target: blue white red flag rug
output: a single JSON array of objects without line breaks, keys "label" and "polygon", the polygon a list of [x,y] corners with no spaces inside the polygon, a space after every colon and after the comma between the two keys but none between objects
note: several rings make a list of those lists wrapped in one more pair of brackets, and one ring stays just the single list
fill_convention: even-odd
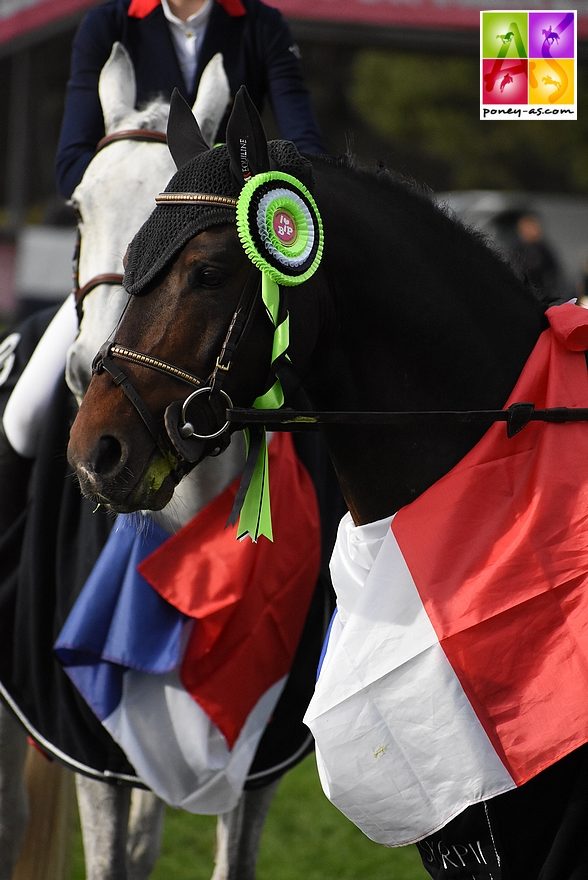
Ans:
[{"label": "blue white red flag rug", "polygon": [[290,436],[279,435],[269,445],[274,520],[277,526],[275,541],[236,541],[236,526],[225,528],[238,486],[237,480],[171,538],[149,520],[121,516],[56,643],[56,653],[73,682],[132,763],[141,779],[168,803],[192,812],[217,814],[232,809],[239,799],[253,757],[290,672],[318,576],[320,560],[320,527],[316,499],[310,478],[296,457]]}]

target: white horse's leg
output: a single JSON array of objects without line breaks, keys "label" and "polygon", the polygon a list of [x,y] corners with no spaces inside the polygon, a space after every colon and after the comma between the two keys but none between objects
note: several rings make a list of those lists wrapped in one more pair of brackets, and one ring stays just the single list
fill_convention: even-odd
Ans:
[{"label": "white horse's leg", "polygon": [[160,853],[164,816],[164,804],[153,792],[140,789],[133,789],[131,799],[131,805],[128,829],[127,854],[128,880],[147,880],[153,870]]},{"label": "white horse's leg", "polygon": [[3,703],[0,703],[0,880],[11,880],[25,832],[28,818],[28,804],[26,787],[24,777],[24,768],[27,751],[27,740],[23,729]]},{"label": "white horse's leg", "polygon": [[76,785],[86,868],[86,880],[127,880],[126,859],[127,829],[129,817],[131,790],[127,787],[112,785],[80,775],[76,775]]},{"label": "white horse's leg", "polygon": [[212,880],[254,880],[261,835],[269,808],[280,780],[260,789],[249,791],[244,791],[238,804],[233,811],[220,815],[217,821],[217,846],[215,860],[215,867]]}]

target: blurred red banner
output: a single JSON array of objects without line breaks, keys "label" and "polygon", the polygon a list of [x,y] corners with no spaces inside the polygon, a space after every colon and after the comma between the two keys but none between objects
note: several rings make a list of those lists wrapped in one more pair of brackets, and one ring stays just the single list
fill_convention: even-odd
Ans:
[{"label": "blurred red banner", "polygon": [[71,16],[95,4],[95,0],[4,0],[0,7],[0,43],[6,43],[34,31],[41,31],[46,27],[60,20]]},{"label": "blurred red banner", "polygon": [[[367,25],[400,29],[455,30],[471,30],[479,28],[479,14],[481,9],[488,8],[489,4],[464,0],[269,0],[269,4],[281,10],[288,19],[327,23]],[[95,4],[97,0],[3,0],[0,10],[0,43],[5,43],[34,31],[42,30],[58,20],[74,15]],[[553,9],[561,6],[560,0],[550,3],[539,0],[531,0],[516,4],[517,10],[536,9]],[[588,10],[577,8],[587,3],[573,3],[578,10],[578,37],[588,39]]]}]

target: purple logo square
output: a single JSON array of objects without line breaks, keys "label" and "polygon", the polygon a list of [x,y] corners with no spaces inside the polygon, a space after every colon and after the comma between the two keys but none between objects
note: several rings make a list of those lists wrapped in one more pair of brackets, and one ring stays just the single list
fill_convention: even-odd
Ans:
[{"label": "purple logo square", "polygon": [[529,57],[538,58],[575,58],[575,16],[573,12],[557,11],[533,12],[529,13],[529,32],[528,36],[529,48]]}]

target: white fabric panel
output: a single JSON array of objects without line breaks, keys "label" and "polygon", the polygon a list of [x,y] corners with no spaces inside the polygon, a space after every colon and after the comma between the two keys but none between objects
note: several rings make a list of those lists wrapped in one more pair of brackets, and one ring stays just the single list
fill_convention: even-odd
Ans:
[{"label": "white fabric panel", "polygon": [[136,672],[125,673],[122,699],[117,709],[102,722],[127,755],[141,779],[161,798],[170,805],[193,813],[214,815],[233,810],[240,798],[246,777],[260,740],[286,682],[286,676],[271,687],[260,699],[251,712],[232,750],[228,749],[225,738],[202,709],[184,689],[176,670],[164,675],[155,676]]},{"label": "white fabric panel", "polygon": [[335,590],[342,598],[342,611],[335,617],[316,690],[304,719],[315,736],[319,775],[327,797],[371,839],[394,847],[414,842],[440,828],[469,805],[511,789],[515,785],[480,724],[437,639],[388,521],[355,528],[347,513],[340,526],[332,567]]}]

